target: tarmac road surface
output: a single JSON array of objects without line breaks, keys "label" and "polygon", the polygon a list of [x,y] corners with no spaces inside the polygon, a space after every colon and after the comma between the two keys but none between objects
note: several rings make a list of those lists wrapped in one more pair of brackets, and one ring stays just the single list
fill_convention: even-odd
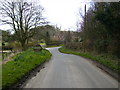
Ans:
[{"label": "tarmac road surface", "polygon": [[74,55],[69,54],[65,54],[61,53],[58,51],[58,47],[53,47],[55,48],[46,48],[52,53],[52,57],[51,60],[47,63],[45,64],[45,68],[41,69],[40,71],[36,76],[29,80],[28,81],[24,87],[25,88],[118,88],[118,84],[117,80],[116,80],[100,69],[93,64],[88,60],[82,57]]}]

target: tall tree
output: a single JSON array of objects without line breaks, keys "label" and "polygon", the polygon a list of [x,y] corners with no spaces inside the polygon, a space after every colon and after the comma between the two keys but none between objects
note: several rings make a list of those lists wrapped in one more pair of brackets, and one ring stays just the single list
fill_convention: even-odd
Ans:
[{"label": "tall tree", "polygon": [[47,45],[50,41],[50,35],[48,31],[46,32],[46,36],[45,39]]},{"label": "tall tree", "polygon": [[33,39],[39,40],[44,39],[45,41],[47,37],[48,38],[46,34],[47,34],[48,31],[50,37],[53,37],[57,32],[58,34],[59,30],[53,26],[49,25],[45,25],[43,26],[39,26],[36,28],[36,32],[34,36],[33,35]]},{"label": "tall tree", "polygon": [[[40,6],[35,6],[33,3],[24,1],[23,0],[19,0],[18,2],[11,1],[7,1],[3,2],[1,7],[0,8],[0,9],[2,13],[1,13],[3,17],[2,20],[3,24],[7,24],[11,25],[13,29],[17,36],[17,38],[16,38],[21,44],[23,50],[27,49],[26,48],[27,43],[30,38],[34,35],[36,27],[42,23],[41,21],[43,20],[42,14],[43,8],[39,5]],[[30,29],[33,28],[35,29]]]},{"label": "tall tree", "polygon": [[112,52],[118,56],[120,57],[119,55],[120,53],[120,24],[119,26],[120,20],[120,2],[113,2],[111,3],[98,3],[96,4],[95,17],[98,21],[104,25],[106,29],[108,37],[107,39],[109,40],[109,47],[112,47],[108,49],[113,49]]},{"label": "tall tree", "polygon": [[69,43],[70,41],[71,43],[72,35],[71,37],[71,32],[69,30],[66,34],[65,40],[65,44]]},{"label": "tall tree", "polygon": [[[83,32],[83,37],[85,37],[85,49],[90,52],[94,50],[95,51],[99,53],[108,53],[113,55],[113,54],[119,57],[120,51],[120,24],[119,26],[120,20],[120,2],[106,2],[102,3],[101,1],[101,3],[95,2],[93,6],[89,8],[86,14],[83,19],[83,24],[82,22],[83,27],[81,28]],[[86,20],[84,19],[86,16]]]}]

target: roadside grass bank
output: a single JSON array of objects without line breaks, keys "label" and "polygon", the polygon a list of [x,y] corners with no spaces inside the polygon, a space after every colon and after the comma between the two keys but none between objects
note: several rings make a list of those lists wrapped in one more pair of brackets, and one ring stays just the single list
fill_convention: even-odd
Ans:
[{"label": "roadside grass bank", "polygon": [[38,44],[46,46],[46,43],[40,43]]},{"label": "roadside grass bank", "polygon": [[46,48],[50,48],[63,46],[63,44],[59,45],[50,45],[46,46]]},{"label": "roadside grass bank", "polygon": [[28,49],[28,50],[23,52],[20,54],[19,54],[13,58],[13,60],[8,62],[5,64],[3,64],[2,69],[2,88],[5,89],[9,88],[21,80],[21,78],[22,78],[33,69],[37,66],[43,63],[47,60],[50,59],[51,55],[51,53],[47,50],[43,49],[42,51],[38,52],[34,52],[33,49]]},{"label": "roadside grass bank", "polygon": [[49,48],[58,47],[60,46],[55,45],[57,46],[53,45],[55,46],[46,46],[46,48]]},{"label": "roadside grass bank", "polygon": [[61,53],[72,54],[82,56],[86,58],[90,59],[99,63],[103,65],[116,72],[120,73],[120,68],[118,64],[119,63],[120,63],[120,62],[116,61],[118,60],[114,61],[116,60],[110,60],[106,58],[101,56],[97,56],[96,54],[96,56],[89,53],[83,53],[71,50],[64,47],[60,47],[62,48],[59,48],[59,50]]}]

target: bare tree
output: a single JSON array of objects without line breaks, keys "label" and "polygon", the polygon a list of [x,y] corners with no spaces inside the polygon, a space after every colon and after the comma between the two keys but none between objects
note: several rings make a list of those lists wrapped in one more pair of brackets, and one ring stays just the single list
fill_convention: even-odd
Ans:
[{"label": "bare tree", "polygon": [[[34,35],[36,27],[41,24],[43,23],[44,19],[42,16],[42,14],[43,8],[39,5],[40,6],[35,6],[34,3],[30,2],[26,2],[26,1],[21,0],[16,2],[8,1],[2,2],[2,7],[1,5],[0,9],[2,13],[1,13],[3,18],[1,19],[3,24],[7,24],[11,25],[13,29],[17,36],[17,38],[16,38],[21,44],[23,50],[27,49],[26,48],[27,43],[30,38]],[[33,28],[35,29],[32,29]]]},{"label": "bare tree", "polygon": [[65,40],[65,44],[69,43],[70,41],[71,43],[72,35],[71,37],[71,32],[69,30],[66,34]]}]

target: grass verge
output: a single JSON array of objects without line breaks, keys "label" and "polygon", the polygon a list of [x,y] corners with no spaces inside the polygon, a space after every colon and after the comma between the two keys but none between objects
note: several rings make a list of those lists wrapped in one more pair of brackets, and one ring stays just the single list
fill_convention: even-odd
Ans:
[{"label": "grass verge", "polygon": [[43,49],[43,50],[39,52],[35,52],[31,49],[30,49],[26,51],[25,51],[22,53],[17,55],[14,59],[15,60],[10,61],[5,64],[3,64],[2,69],[2,87],[3,89],[8,88],[16,83],[30,71],[38,65],[43,63],[45,61],[49,59],[50,59],[51,55],[51,53],[47,50]]},{"label": "grass verge", "polygon": [[63,44],[59,45],[50,45],[46,46],[46,48],[50,48],[63,46]]},{"label": "grass verge", "polygon": [[46,46],[46,48],[49,48],[58,47],[60,46],[55,45],[57,46],[53,45],[55,46]]},{"label": "grass verge", "polygon": [[69,50],[71,49],[66,49],[65,47],[61,47],[60,49],[59,47],[59,51],[63,53],[70,54],[72,54],[82,56],[86,58],[88,58],[95,61],[100,62],[98,63],[102,64],[107,67],[117,72],[120,72],[120,67],[118,65],[118,61],[112,60],[108,60],[108,59],[104,57],[91,55],[90,53],[83,53],[75,51]]}]

